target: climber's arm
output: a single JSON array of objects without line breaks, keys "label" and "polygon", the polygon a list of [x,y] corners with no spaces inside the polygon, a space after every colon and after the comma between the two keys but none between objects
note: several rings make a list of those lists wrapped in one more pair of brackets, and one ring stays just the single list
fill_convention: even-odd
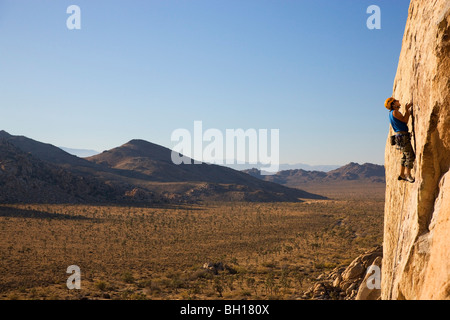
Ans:
[{"label": "climber's arm", "polygon": [[394,117],[403,122],[408,123],[410,115],[411,115],[410,110],[410,109],[412,106],[412,104],[407,104],[406,106],[406,110],[405,115],[401,115],[403,114],[397,110],[393,110],[395,111],[393,113]]}]

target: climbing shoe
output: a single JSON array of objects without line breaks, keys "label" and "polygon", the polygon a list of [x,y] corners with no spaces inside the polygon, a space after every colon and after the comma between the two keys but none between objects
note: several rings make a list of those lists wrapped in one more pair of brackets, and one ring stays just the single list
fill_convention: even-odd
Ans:
[{"label": "climbing shoe", "polygon": [[398,177],[399,182],[400,181],[404,180],[407,181],[407,178],[400,175]]},{"label": "climbing shoe", "polygon": [[409,176],[407,176],[405,180],[411,183],[414,183],[415,181],[415,179],[413,177]]}]

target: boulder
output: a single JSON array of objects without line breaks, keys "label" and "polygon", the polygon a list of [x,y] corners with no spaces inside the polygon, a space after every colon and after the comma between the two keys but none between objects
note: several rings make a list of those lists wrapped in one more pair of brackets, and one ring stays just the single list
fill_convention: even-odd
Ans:
[{"label": "boulder", "polygon": [[344,281],[358,278],[364,273],[365,269],[362,263],[359,262],[361,261],[354,260],[351,265],[346,269],[342,275],[342,278]]},{"label": "boulder", "polygon": [[[330,300],[328,299],[352,300],[357,299],[358,293],[365,284],[364,280],[370,276],[365,274],[369,266],[375,265],[381,268],[383,250],[381,246],[378,246],[362,254],[352,261],[349,266],[336,268],[328,274],[322,274],[317,278],[318,282],[312,287],[307,290],[301,297],[304,299]],[[378,293],[374,293],[370,290],[365,290],[364,293],[359,296],[359,300],[372,299],[378,299],[380,290],[377,290]]]},{"label": "boulder", "polygon": [[[367,272],[366,275],[362,281],[360,285],[356,295],[355,300],[376,300],[380,299],[381,295],[381,287],[379,288],[375,287],[369,288],[368,283],[371,279],[372,281],[371,277],[376,276],[375,274],[371,272]],[[373,261],[372,265],[379,267],[381,271],[382,260],[382,257],[378,257]],[[372,282],[374,285],[373,280]]]}]

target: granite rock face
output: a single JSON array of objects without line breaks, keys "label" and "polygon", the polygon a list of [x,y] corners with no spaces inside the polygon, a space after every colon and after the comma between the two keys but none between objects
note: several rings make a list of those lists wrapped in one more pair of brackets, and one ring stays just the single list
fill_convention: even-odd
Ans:
[{"label": "granite rock face", "polygon": [[[382,299],[450,299],[450,293],[450,148],[450,0],[411,0],[394,87],[393,96],[402,103],[402,113],[406,103],[412,101],[414,105],[414,116],[410,118],[409,127],[411,132],[414,123],[414,131],[412,143],[417,155],[413,172],[417,181],[412,184],[397,180],[400,170],[401,152],[391,146],[388,139],[385,152],[386,189],[382,273]],[[393,134],[391,127],[389,137]]]}]

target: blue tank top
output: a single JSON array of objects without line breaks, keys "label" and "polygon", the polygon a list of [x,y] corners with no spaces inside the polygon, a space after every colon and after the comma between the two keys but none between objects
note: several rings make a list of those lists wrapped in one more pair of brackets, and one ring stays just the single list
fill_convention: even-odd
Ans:
[{"label": "blue tank top", "polygon": [[410,131],[408,129],[407,123],[404,122],[394,117],[393,112],[395,110],[391,110],[389,114],[390,123],[394,131],[397,132],[402,131],[406,132]]}]

